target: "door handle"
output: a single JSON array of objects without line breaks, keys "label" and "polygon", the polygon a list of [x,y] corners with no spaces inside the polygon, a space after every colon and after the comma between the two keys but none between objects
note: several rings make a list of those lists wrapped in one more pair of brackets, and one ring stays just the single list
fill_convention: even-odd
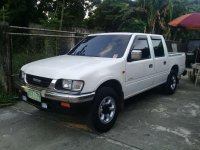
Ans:
[{"label": "door handle", "polygon": [[153,68],[153,64],[149,64],[149,68]]},{"label": "door handle", "polygon": [[166,65],[166,61],[164,61],[163,64]]}]

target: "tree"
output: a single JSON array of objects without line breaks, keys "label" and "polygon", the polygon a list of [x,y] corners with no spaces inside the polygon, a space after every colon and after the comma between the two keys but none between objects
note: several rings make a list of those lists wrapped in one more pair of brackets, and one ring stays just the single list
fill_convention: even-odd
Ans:
[{"label": "tree", "polygon": [[9,15],[8,7],[6,5],[2,5],[4,6],[0,7],[1,8],[0,11],[0,21],[4,22],[8,21]]},{"label": "tree", "polygon": [[34,13],[36,10],[35,8],[36,0],[14,0],[16,1],[11,0],[7,0],[8,10],[10,15],[9,16],[9,20],[8,20],[10,25],[29,26],[28,25],[30,21],[34,22],[37,18],[34,17]]},{"label": "tree", "polygon": [[27,26],[30,22],[33,23],[41,23],[45,25],[49,25],[53,27],[59,28],[59,25],[67,27],[76,26],[81,26],[83,23],[84,18],[86,9],[89,8],[89,4],[87,4],[89,1],[91,6],[99,0],[94,1],[94,0],[87,1],[83,0],[30,0],[3,0],[1,1],[0,2],[0,15],[2,20],[6,13],[4,12],[8,12],[7,19],[10,25]]},{"label": "tree", "polygon": [[[96,6],[98,7],[91,13],[90,17],[85,20],[88,28],[105,31],[122,31],[141,32],[145,32],[158,34],[162,34],[168,39],[175,39],[176,36],[178,39],[192,37],[196,38],[200,36],[200,34],[195,34],[195,32],[190,31],[182,29],[174,28],[170,27],[168,24],[171,20],[177,17],[191,12],[195,12],[200,10],[200,0],[165,0],[167,1],[159,0],[138,0],[134,1],[128,0],[105,0]],[[177,32],[177,29],[183,31],[184,32]]]},{"label": "tree", "polygon": [[145,22],[139,18],[142,16],[146,13],[143,8],[136,8],[136,3],[130,0],[104,0],[97,8],[86,22],[89,28],[93,28],[97,30],[110,31],[136,31],[138,26],[142,32],[143,32],[145,28]]},{"label": "tree", "polygon": [[[49,26],[56,25],[53,27],[62,29],[62,27],[70,27],[79,26],[79,27],[83,25],[83,21],[85,16],[85,1],[83,0],[59,0],[55,1],[53,0],[49,0],[51,5],[50,6],[52,7],[46,7],[46,10],[43,9],[43,13],[45,13],[46,17],[40,21],[45,25]],[[45,2],[38,4],[39,9],[40,8],[44,8],[44,6],[46,6]],[[59,23],[58,21],[59,19]]]},{"label": "tree", "polygon": [[151,33],[166,34],[166,35],[169,34],[169,31],[167,23],[171,20],[173,11],[173,4],[172,0],[165,0],[167,1],[160,0],[151,0],[147,1],[141,0],[137,0],[137,3],[140,5],[148,12],[146,17],[147,19],[147,31]]}]

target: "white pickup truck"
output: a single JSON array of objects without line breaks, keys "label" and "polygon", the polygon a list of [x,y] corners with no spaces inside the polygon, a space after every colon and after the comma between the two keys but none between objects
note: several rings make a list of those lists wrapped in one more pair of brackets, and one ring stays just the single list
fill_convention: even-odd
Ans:
[{"label": "white pickup truck", "polygon": [[50,109],[54,108],[59,109],[77,109],[79,105],[89,104],[91,121],[95,129],[101,132],[106,132],[113,126],[117,118],[119,111],[123,108],[124,100],[135,95],[162,84],[166,92],[170,94],[174,93],[176,89],[179,77],[184,73],[185,67],[185,53],[168,53],[165,41],[162,35],[135,33],[102,33],[100,34],[93,34],[88,36],[75,46],[68,54],[36,61],[25,65],[21,68],[20,75],[20,83],[22,99],[32,104],[41,109]]}]

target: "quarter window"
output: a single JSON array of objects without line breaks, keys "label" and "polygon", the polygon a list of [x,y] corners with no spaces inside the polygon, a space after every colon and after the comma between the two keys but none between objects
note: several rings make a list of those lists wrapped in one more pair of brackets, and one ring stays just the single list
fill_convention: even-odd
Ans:
[{"label": "quarter window", "polygon": [[164,49],[163,44],[161,39],[157,37],[153,38],[155,37],[151,37],[152,42],[154,51],[155,57],[164,57],[165,56],[164,51]]}]

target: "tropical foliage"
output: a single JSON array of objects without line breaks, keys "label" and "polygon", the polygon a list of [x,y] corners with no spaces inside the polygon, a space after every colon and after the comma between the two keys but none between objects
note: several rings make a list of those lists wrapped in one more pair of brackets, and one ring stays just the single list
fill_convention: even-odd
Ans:
[{"label": "tropical foliage", "polygon": [[197,34],[197,32],[189,31],[182,29],[172,28],[168,26],[168,22],[173,19],[181,15],[192,12],[200,12],[200,0],[14,0],[16,1],[8,0],[1,0],[0,5],[0,20],[9,22],[10,25],[28,26],[29,23],[37,23],[47,27],[55,28],[60,30],[67,27],[83,27],[107,32],[112,31],[123,31],[156,33],[163,34],[166,38],[171,39],[177,39],[190,37],[195,38],[199,38],[200,34]]},{"label": "tropical foliage", "polygon": [[122,31],[143,32],[163,34],[167,39],[171,39],[178,40],[176,39],[195,38],[200,38],[200,32],[198,35],[198,31],[195,32],[182,29],[173,28],[168,26],[168,22],[173,19],[184,14],[192,12],[200,12],[200,0],[164,0],[166,1],[160,0],[138,0],[134,1],[130,0],[104,0],[91,15],[86,21],[88,27],[104,31]]}]

